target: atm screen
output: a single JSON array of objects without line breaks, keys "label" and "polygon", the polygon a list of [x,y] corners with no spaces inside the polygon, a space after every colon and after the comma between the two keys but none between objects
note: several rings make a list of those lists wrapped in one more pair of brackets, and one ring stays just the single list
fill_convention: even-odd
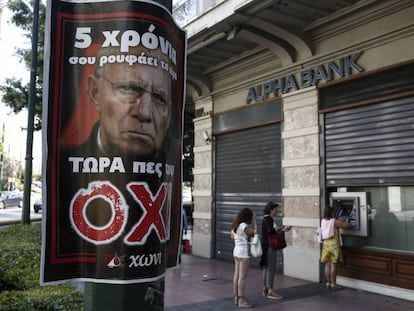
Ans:
[{"label": "atm screen", "polygon": [[366,197],[366,193],[360,192],[332,192],[329,196],[329,205],[333,208],[334,212],[334,217],[337,219],[342,219],[346,221],[350,226],[346,229],[342,229],[343,233],[351,235],[368,236],[368,232],[367,215],[366,208],[367,202]]},{"label": "atm screen", "polygon": [[353,217],[353,213],[355,201],[355,198],[343,198],[339,199],[334,199],[333,202],[333,206],[335,211],[335,215],[337,218],[342,217],[347,217],[345,218]]}]

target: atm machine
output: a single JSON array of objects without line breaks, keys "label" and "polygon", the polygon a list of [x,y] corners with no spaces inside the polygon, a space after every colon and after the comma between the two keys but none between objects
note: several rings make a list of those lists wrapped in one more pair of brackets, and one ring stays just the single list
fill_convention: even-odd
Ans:
[{"label": "atm machine", "polygon": [[368,236],[368,224],[367,199],[366,192],[331,192],[329,202],[332,207],[334,208],[335,218],[345,218],[350,225],[350,228],[346,229],[341,229],[343,234],[359,236]]}]

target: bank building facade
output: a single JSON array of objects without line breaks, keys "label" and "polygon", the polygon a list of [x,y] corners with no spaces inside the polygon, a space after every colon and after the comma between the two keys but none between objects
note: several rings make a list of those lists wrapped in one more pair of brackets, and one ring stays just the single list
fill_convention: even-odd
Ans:
[{"label": "bank building facade", "polygon": [[[193,228],[192,253],[197,256],[232,261],[233,242],[230,238],[230,224],[241,207],[248,207],[256,212],[259,226],[263,215],[263,209],[267,201],[277,201],[284,211],[275,220],[293,228],[287,235],[288,246],[278,258],[278,272],[288,276],[318,282],[324,282],[323,267],[320,263],[321,246],[315,235],[325,206],[333,206],[337,214],[347,218],[353,227],[343,231],[343,264],[338,267],[338,284],[414,301],[414,25],[414,2],[409,0],[348,0],[326,1],[252,0],[189,0],[175,2],[173,12],[176,20],[188,32],[187,93],[186,105],[193,108],[194,142]],[[255,258],[252,265],[258,264]]]}]

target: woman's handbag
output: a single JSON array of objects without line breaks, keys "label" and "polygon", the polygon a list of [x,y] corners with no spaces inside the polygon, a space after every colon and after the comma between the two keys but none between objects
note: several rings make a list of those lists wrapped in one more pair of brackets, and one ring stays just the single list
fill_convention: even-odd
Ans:
[{"label": "woman's handbag", "polygon": [[285,248],[287,246],[285,238],[285,232],[283,231],[279,231],[275,233],[277,234],[268,233],[268,242],[270,247],[277,250]]},{"label": "woman's handbag", "polygon": [[253,257],[259,257],[262,255],[262,251],[261,242],[259,236],[260,235],[256,233],[251,240],[250,245],[250,252]]}]

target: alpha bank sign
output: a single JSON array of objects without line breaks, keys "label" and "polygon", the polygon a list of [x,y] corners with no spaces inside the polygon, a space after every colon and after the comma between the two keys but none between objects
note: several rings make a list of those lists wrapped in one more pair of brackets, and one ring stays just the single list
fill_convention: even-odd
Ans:
[{"label": "alpha bank sign", "polygon": [[341,78],[345,76],[350,75],[356,72],[361,72],[365,70],[357,64],[357,61],[362,52],[357,52],[349,56],[342,57],[336,61],[332,61],[325,64],[320,65],[315,68],[307,69],[302,70],[299,75],[300,79],[299,84],[294,74],[289,75],[278,79],[272,80],[256,86],[249,89],[246,100],[246,103],[257,102],[264,100],[270,97],[276,97],[294,90],[302,89],[316,85],[322,81],[329,81],[335,78]]}]

